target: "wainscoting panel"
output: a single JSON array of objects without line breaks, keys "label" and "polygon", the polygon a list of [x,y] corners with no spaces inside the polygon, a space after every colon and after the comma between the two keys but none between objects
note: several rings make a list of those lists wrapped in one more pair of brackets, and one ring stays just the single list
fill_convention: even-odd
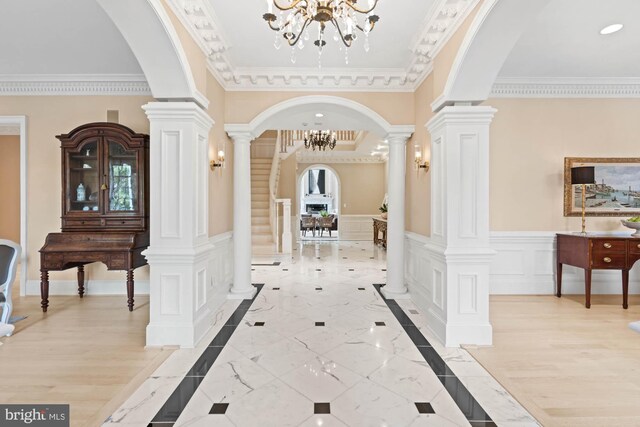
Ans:
[{"label": "wainscoting panel", "polygon": [[339,220],[339,225],[338,227],[340,240],[373,240],[373,219],[371,219],[377,215],[371,214],[369,215],[340,215]]}]

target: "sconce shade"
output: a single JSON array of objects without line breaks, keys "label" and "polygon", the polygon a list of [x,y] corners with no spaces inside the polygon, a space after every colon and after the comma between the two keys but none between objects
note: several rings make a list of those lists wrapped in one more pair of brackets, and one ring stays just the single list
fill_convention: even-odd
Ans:
[{"label": "sconce shade", "polygon": [[584,166],[582,167],[577,167],[571,168],[571,185],[588,184],[595,184],[595,167],[591,166]]}]

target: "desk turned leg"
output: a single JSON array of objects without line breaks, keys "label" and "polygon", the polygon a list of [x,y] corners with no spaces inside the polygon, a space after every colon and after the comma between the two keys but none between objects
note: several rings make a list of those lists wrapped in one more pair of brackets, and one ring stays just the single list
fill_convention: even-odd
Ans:
[{"label": "desk turned leg", "polygon": [[85,281],[84,280],[84,266],[82,266],[84,265],[78,266],[77,276],[78,284],[78,293],[81,299],[82,298],[83,298],[85,290],[84,285]]},{"label": "desk turned leg", "polygon": [[49,291],[49,275],[48,270],[41,270],[41,306],[43,312],[47,312],[48,307],[49,303],[48,301]]},{"label": "desk turned leg", "polygon": [[628,294],[629,274],[629,270],[622,270],[622,274],[623,296],[623,309],[627,309],[628,307]]},{"label": "desk turned leg", "polygon": [[585,299],[586,297],[585,307],[589,309],[591,304],[590,302],[591,298],[591,283],[592,273],[591,269],[585,269]]},{"label": "desk turned leg", "polygon": [[561,290],[562,288],[562,276],[563,264],[561,263],[557,263],[557,286],[556,295],[559,299],[560,298],[562,294]]},{"label": "desk turned leg", "polygon": [[134,303],[133,294],[134,296],[134,283],[133,270],[128,270],[127,273],[127,290],[128,302],[129,312],[133,311]]}]

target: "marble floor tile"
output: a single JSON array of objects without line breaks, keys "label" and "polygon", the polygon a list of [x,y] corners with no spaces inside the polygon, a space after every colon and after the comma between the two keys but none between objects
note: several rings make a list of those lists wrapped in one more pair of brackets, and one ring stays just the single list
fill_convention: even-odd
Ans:
[{"label": "marble floor tile", "polygon": [[430,370],[421,365],[400,357],[394,357],[383,366],[371,374],[366,378],[400,395],[413,402],[432,402],[443,389],[442,385],[435,374]]},{"label": "marble floor tile", "polygon": [[419,415],[414,403],[369,380],[365,379],[341,395],[331,403],[332,409],[332,414],[349,426],[375,427],[388,426],[407,426]]},{"label": "marble floor tile", "polygon": [[324,356],[363,376],[367,376],[388,362],[394,356],[391,352],[385,349],[372,345],[360,340],[353,339],[324,354]]},{"label": "marble floor tile", "polygon": [[300,367],[290,372],[280,379],[284,382],[314,402],[330,402],[363,378],[361,376],[343,367],[331,360],[316,356],[314,359],[310,360]]},{"label": "marble floor tile", "polygon": [[277,341],[274,345],[266,346],[253,354],[250,359],[259,365],[276,376],[279,377],[290,371],[303,365],[307,362],[315,358],[316,354],[297,341],[289,339]]},{"label": "marble floor tile", "polygon": [[252,392],[230,405],[225,415],[237,426],[248,427],[280,427],[297,426],[309,417],[313,410],[313,402],[304,397],[279,380],[275,380],[270,383]]},{"label": "marble floor tile", "polygon": [[349,427],[334,416],[325,414],[321,415],[314,415],[309,418],[302,423],[299,427]]}]

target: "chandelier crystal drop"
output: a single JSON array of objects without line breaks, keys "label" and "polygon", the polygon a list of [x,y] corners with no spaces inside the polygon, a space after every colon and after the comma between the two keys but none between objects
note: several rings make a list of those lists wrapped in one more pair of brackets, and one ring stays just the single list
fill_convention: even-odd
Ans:
[{"label": "chandelier crystal drop", "polygon": [[313,130],[311,131],[305,131],[304,136],[304,144],[306,149],[310,148],[314,151],[324,151],[328,148],[333,151],[337,143],[337,139],[336,132],[332,132],[328,130]]},{"label": "chandelier crystal drop", "polygon": [[[380,0],[267,0],[267,12],[262,16],[271,29],[281,34],[291,48],[299,43],[303,39],[308,40],[309,34],[309,26],[316,21],[319,25],[317,39],[312,42],[321,52],[331,38],[349,48],[357,38],[357,32],[365,34],[366,42],[365,51],[369,49],[368,36],[379,20],[379,16],[372,13]],[[330,22],[336,31],[334,37],[327,37],[324,32]],[[279,17],[274,13],[275,9],[279,11]]]}]

